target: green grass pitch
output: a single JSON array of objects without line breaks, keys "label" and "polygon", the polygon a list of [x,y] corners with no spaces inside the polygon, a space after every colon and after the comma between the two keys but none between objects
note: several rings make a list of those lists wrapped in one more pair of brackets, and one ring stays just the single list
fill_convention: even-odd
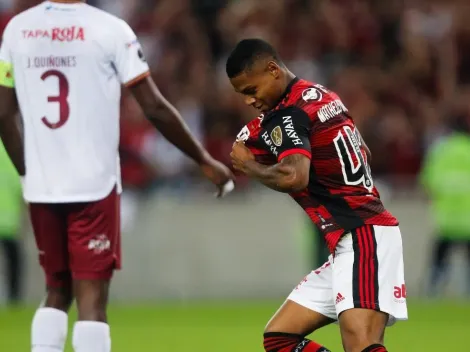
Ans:
[{"label": "green grass pitch", "polygon": [[[112,305],[109,312],[112,334],[113,352],[150,351],[179,352],[183,351],[202,352],[262,352],[262,332],[265,324],[281,302],[239,302],[191,303],[185,304],[165,303],[134,306]],[[386,345],[390,351],[402,352],[435,351],[470,351],[470,302],[419,302],[415,301],[409,304],[410,321],[400,322],[386,332]],[[29,341],[30,321],[34,312],[34,308],[16,308],[14,309],[0,309],[0,351],[17,352],[29,351]],[[342,351],[338,328],[335,324],[323,329],[315,334],[314,339],[334,351]],[[68,341],[67,352],[73,352]]]}]

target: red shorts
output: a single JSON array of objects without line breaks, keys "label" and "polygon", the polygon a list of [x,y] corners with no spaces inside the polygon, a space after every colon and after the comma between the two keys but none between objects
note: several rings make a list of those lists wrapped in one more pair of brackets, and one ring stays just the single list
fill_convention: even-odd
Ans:
[{"label": "red shorts", "polygon": [[70,284],[72,279],[83,280],[109,280],[112,276],[114,270],[120,268],[121,255],[120,240],[120,197],[114,189],[106,198],[95,202],[54,204],[40,203],[30,203],[30,216],[39,254],[40,263],[45,272],[48,287],[62,287]]}]

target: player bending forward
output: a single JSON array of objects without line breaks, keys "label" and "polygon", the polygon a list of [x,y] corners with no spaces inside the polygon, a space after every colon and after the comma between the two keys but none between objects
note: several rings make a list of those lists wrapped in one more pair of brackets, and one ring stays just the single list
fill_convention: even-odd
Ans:
[{"label": "player bending forward", "polygon": [[[73,331],[73,345],[76,352],[108,352],[111,348],[110,332],[106,317],[109,283],[114,270],[120,267],[119,195],[121,191],[118,150],[119,130],[119,115],[121,83],[129,87],[150,121],[171,142],[199,164],[206,176],[222,190],[232,177],[230,171],[212,158],[193,137],[177,111],[163,98],[149,74],[149,69],[135,34],[125,22],[80,1],[45,1],[44,3],[15,16],[6,28],[0,53],[0,136],[19,173],[24,176],[24,197],[29,202],[32,224],[47,282],[47,294],[44,307],[37,310],[32,323],[32,352],[63,352],[67,329],[67,313],[74,297],[78,308],[78,318]],[[23,118],[24,128],[24,143],[15,124],[17,101]]]},{"label": "player bending forward", "polygon": [[338,319],[344,348],[347,352],[382,352],[387,350],[383,345],[385,327],[397,320],[407,320],[407,313],[401,236],[397,220],[385,209],[374,186],[367,161],[370,154],[345,106],[336,94],[322,86],[296,78],[285,66],[273,48],[266,42],[254,39],[240,41],[228,59],[226,69],[234,89],[244,96],[245,102],[261,111],[261,115],[246,125],[237,137],[231,155],[234,168],[280,192],[289,193],[307,213],[323,234],[331,255],[324,265],[306,276],[267,325],[264,336],[264,350],[271,352],[316,352],[329,350],[304,336]]}]

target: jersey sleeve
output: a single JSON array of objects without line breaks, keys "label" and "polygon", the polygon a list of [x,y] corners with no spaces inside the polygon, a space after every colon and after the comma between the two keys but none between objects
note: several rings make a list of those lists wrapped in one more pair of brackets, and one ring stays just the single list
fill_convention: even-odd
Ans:
[{"label": "jersey sleeve", "polygon": [[279,161],[288,156],[294,154],[301,154],[311,158],[310,132],[311,132],[311,121],[307,113],[300,109],[295,107],[293,107],[277,111],[268,121],[266,128],[272,141],[276,147]]},{"label": "jersey sleeve", "polygon": [[9,88],[14,88],[15,84],[14,77],[12,51],[11,53],[13,37],[12,39],[11,23],[5,29],[3,34],[2,41],[0,49],[0,85]]},{"label": "jersey sleeve", "polygon": [[123,21],[121,21],[120,34],[116,34],[117,42],[117,46],[115,50],[114,61],[113,63],[117,71],[121,83],[128,87],[133,85],[150,75],[149,67],[142,50],[142,48],[135,34],[128,24]]}]

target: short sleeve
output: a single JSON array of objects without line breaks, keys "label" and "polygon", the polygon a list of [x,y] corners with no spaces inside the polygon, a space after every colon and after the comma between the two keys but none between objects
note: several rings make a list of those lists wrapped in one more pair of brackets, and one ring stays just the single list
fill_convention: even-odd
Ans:
[{"label": "short sleeve", "polygon": [[150,75],[148,64],[143,53],[142,48],[135,34],[128,24],[123,21],[122,20],[118,35],[116,33],[117,43],[114,58],[114,64],[118,74],[121,83],[128,87],[133,85]]},{"label": "short sleeve", "polygon": [[5,29],[3,34],[2,41],[0,49],[0,85],[5,87],[12,88],[15,86],[14,81],[13,60],[12,55],[12,44],[11,44],[13,40],[12,36],[11,23]]},{"label": "short sleeve", "polygon": [[288,156],[294,154],[302,154],[311,159],[310,131],[311,133],[311,121],[307,113],[296,107],[289,108],[277,111],[274,116],[270,117],[265,127],[269,135],[277,150],[278,160],[279,161]]}]

